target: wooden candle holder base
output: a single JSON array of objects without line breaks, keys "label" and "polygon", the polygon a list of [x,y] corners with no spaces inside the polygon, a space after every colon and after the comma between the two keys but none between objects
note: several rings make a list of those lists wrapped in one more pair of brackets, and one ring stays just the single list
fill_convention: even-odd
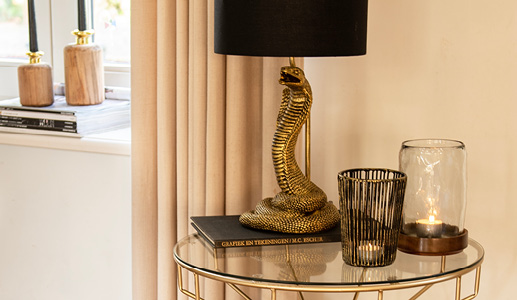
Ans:
[{"label": "wooden candle holder base", "polygon": [[104,84],[104,76],[102,50],[100,46],[93,44],[72,44],[64,47],[65,77],[65,92],[66,100],[69,105],[94,105],[102,103],[105,99]]},{"label": "wooden candle holder base", "polygon": [[399,250],[411,254],[433,256],[439,256],[455,254],[462,252],[468,245],[468,230],[466,229],[457,235],[438,238],[422,238],[412,234],[406,234],[402,232],[399,234],[398,247]]},{"label": "wooden candle holder base", "polygon": [[54,101],[52,71],[51,66],[45,63],[32,63],[30,64],[22,65],[18,67],[18,73],[19,91],[20,103],[24,106],[42,107],[52,105]]}]

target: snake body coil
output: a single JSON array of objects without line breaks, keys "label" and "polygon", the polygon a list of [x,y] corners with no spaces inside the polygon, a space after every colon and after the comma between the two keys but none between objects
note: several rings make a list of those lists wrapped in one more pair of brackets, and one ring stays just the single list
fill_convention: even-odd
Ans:
[{"label": "snake body coil", "polygon": [[277,128],[273,140],[272,153],[277,182],[282,191],[272,198],[266,198],[257,204],[255,209],[242,214],[239,219],[240,223],[245,226],[258,229],[289,233],[309,233],[323,231],[334,227],[339,221],[339,213],[337,209],[332,203],[327,201],[327,195],[303,174],[298,165],[295,158],[295,148],[297,139],[303,125],[306,121],[312,104],[312,95],[310,86],[302,70],[294,66],[282,67],[280,83],[286,86],[283,92],[282,100],[277,121]]}]

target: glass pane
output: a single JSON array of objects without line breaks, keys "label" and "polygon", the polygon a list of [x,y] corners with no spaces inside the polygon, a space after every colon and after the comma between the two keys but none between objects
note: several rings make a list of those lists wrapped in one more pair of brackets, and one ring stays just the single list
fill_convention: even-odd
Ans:
[{"label": "glass pane", "polygon": [[[180,265],[191,269],[192,273],[211,274],[213,279],[228,282],[232,280],[252,286],[272,287],[281,289],[285,287],[295,290],[301,286],[313,291],[339,291],[343,292],[357,291],[358,286],[372,286],[374,290],[391,289],[387,284],[396,284],[395,289],[408,288],[418,282],[422,285],[436,283],[440,279],[449,280],[463,272],[471,272],[484,261],[484,250],[479,243],[471,239],[466,249],[460,253],[446,256],[446,260],[439,256],[414,255],[398,251],[396,261],[389,266],[368,268],[350,266],[342,260],[342,242],[255,246],[233,247],[212,247],[209,241],[196,234],[181,239],[174,247],[174,260]],[[286,238],[257,240],[282,243]],[[250,241],[245,238],[240,240],[236,241]]]},{"label": "glass pane", "polygon": [[130,0],[94,0],[94,15],[95,43],[101,45],[103,49],[105,63],[126,64],[130,64]]},{"label": "glass pane", "polygon": [[0,58],[15,58],[26,59],[26,54],[29,50],[28,21],[27,1],[23,0],[0,0]]}]

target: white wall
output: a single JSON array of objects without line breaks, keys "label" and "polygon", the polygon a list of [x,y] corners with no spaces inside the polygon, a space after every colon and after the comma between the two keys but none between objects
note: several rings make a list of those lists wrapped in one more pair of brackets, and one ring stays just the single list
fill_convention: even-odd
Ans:
[{"label": "white wall", "polygon": [[0,300],[32,299],[75,300],[131,300],[131,208],[130,185],[130,159],[128,155],[115,155],[8,145],[0,145]]},{"label": "white wall", "polygon": [[[513,0],[490,2],[475,0],[446,1],[442,0],[423,1],[405,0],[379,1],[371,0],[369,6],[368,51],[367,56],[342,58],[313,58],[305,60],[305,72],[311,82],[315,99],[313,107],[312,170],[313,180],[325,190],[331,199],[337,200],[337,172],[354,167],[398,167],[398,152],[402,141],[415,138],[449,138],[464,141],[468,152],[468,204],[466,226],[470,235],[484,246],[486,254],[482,270],[480,295],[475,299],[515,299],[514,286],[517,281],[517,212],[516,190],[517,150],[517,2]],[[420,299],[454,299],[454,284],[434,287]],[[467,292],[472,291],[471,280],[465,282]]]}]

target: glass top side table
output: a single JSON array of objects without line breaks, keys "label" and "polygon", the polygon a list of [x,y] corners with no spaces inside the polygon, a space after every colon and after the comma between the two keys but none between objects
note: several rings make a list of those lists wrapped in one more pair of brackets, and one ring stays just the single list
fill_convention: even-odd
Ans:
[{"label": "glass top side table", "polygon": [[[375,268],[352,267],[344,263],[341,256],[341,242],[325,243],[222,248],[214,248],[196,233],[180,240],[174,248],[174,258],[178,266],[178,289],[191,298],[200,299],[199,276],[223,282],[230,286],[246,299],[251,299],[237,286],[247,286],[271,290],[271,299],[276,299],[276,290],[306,292],[353,292],[357,295],[361,292],[378,292],[378,300],[382,300],[385,291],[418,287],[423,287],[410,299],[416,299],[434,284],[456,279],[456,300],[470,300],[478,295],[481,265],[484,258],[484,250],[480,244],[470,238],[467,248],[461,253],[445,256],[421,256],[398,252],[395,262],[390,266]],[[461,299],[461,276],[476,270],[474,293]],[[195,293],[183,288],[182,272],[184,269],[194,274]]]}]

